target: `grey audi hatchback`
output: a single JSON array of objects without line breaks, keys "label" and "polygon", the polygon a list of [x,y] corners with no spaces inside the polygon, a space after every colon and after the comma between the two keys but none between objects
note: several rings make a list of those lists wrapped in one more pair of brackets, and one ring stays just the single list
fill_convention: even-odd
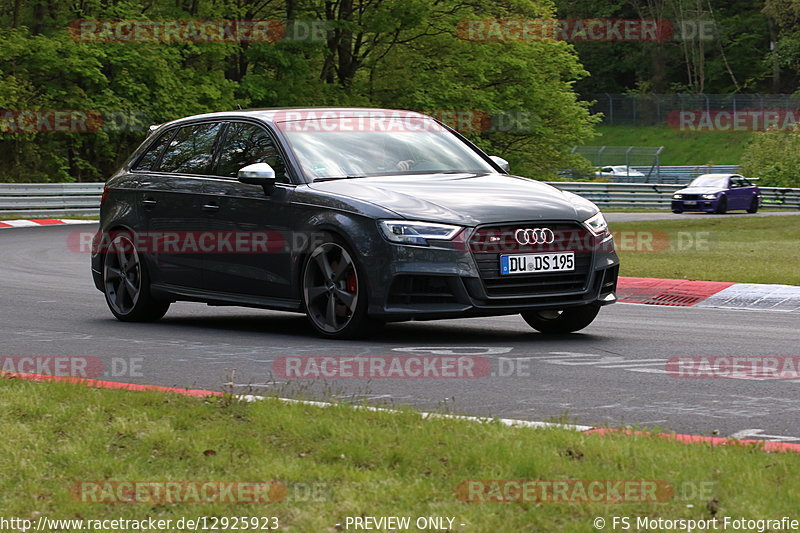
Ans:
[{"label": "grey audi hatchback", "polygon": [[305,313],[314,329],[325,338],[353,338],[370,332],[376,324],[393,321],[519,314],[535,329],[544,333],[570,333],[590,325],[602,305],[614,303],[619,264],[607,224],[596,206],[581,197],[534,180],[509,175],[506,161],[486,154],[454,130],[432,118],[416,112],[377,109],[311,108],[223,112],[188,117],[158,126],[107,183],[103,194],[100,229],[94,239],[91,268],[96,287],[103,292],[111,312],[122,321],[160,320],[174,301],[195,301],[217,306],[244,306]]}]

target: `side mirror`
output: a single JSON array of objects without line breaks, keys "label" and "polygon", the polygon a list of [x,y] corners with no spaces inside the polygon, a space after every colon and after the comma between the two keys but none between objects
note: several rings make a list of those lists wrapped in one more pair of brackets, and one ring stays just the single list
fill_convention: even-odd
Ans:
[{"label": "side mirror", "polygon": [[510,172],[510,166],[508,162],[504,159],[498,156],[490,156],[490,159],[503,170],[506,172]]},{"label": "side mirror", "polygon": [[276,178],[274,169],[268,163],[255,163],[240,169],[237,174],[238,181],[242,183],[262,186],[265,194],[270,195],[275,188]]}]

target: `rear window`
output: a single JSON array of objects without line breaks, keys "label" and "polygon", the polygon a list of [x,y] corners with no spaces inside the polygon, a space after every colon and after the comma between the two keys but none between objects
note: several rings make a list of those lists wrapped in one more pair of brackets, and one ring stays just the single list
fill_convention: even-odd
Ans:
[{"label": "rear window", "polygon": [[155,166],[164,150],[175,132],[174,128],[161,134],[157,140],[152,143],[144,154],[139,159],[133,168],[133,170],[137,170],[148,171],[155,170]]},{"label": "rear window", "polygon": [[221,128],[221,123],[205,123],[182,127],[171,141],[161,161],[158,170],[162,172],[193,174],[208,174],[216,138]]}]

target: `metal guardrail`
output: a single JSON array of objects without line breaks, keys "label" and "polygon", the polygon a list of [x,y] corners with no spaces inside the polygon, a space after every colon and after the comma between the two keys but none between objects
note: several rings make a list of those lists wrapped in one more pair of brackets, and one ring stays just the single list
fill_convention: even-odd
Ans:
[{"label": "metal guardrail", "polygon": [[740,172],[738,165],[713,165],[691,166],[669,166],[663,165],[655,169],[650,166],[632,166],[631,168],[639,171],[645,174],[645,178],[635,177],[631,178],[627,177],[612,178],[614,182],[627,183],[663,183],[686,184],[695,178],[701,175],[714,173],[729,174],[735,174]]},{"label": "metal guardrail", "polygon": [[49,184],[15,183],[13,184],[0,184],[0,215],[30,217],[87,216],[99,216],[99,205],[104,183],[63,183]]},{"label": "metal guardrail", "polygon": [[[560,189],[575,193],[597,204],[601,207],[620,208],[646,208],[669,209],[673,193],[685,186],[681,184],[644,184],[576,182],[551,182],[550,184]],[[762,198],[762,208],[772,208],[800,209],[800,188],[791,188],[760,187]]]},{"label": "metal guardrail", "polygon": [[[75,215],[98,216],[103,183],[84,183],[82,184],[0,184],[0,215],[7,216],[37,217],[77,216]],[[583,182],[550,182],[550,184],[560,189],[573,192],[596,203],[601,207],[614,208],[646,208],[669,209],[671,198],[675,191],[684,186],[679,184],[609,183]],[[761,187],[762,207],[794,209],[800,210],[800,188],[785,188]]]}]

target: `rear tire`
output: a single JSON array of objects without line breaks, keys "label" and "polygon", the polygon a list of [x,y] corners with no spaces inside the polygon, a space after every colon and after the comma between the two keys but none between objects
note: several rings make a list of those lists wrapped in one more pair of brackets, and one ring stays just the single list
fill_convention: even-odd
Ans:
[{"label": "rear tire", "polygon": [[539,311],[530,311],[521,313],[522,317],[531,327],[544,334],[563,334],[575,332],[585,328],[591,324],[599,312],[600,306],[596,304],[589,304],[589,305],[561,310]]},{"label": "rear tire", "polygon": [[716,214],[723,214],[727,213],[728,205],[728,201],[726,196],[722,196],[718,202],[717,207],[715,211]]},{"label": "rear tire", "polygon": [[149,273],[144,259],[137,251],[130,235],[126,233],[121,233],[116,235],[105,251],[105,255],[103,267],[103,291],[109,308],[117,319],[124,322],[152,322],[161,319],[169,309],[170,303],[153,298],[151,294]]},{"label": "rear tire", "polygon": [[754,196],[751,201],[750,207],[747,210],[748,213],[757,213],[757,212],[759,208],[759,204],[758,197]]},{"label": "rear tire", "polygon": [[322,337],[336,339],[351,339],[362,338],[382,324],[378,321],[370,318],[367,314],[368,299],[366,277],[354,254],[344,242],[328,234],[306,259],[302,276],[302,293],[304,309],[308,319],[315,331]]},{"label": "rear tire", "polygon": [[683,212],[683,210],[681,209],[674,209],[671,211],[675,214],[682,214]]}]

